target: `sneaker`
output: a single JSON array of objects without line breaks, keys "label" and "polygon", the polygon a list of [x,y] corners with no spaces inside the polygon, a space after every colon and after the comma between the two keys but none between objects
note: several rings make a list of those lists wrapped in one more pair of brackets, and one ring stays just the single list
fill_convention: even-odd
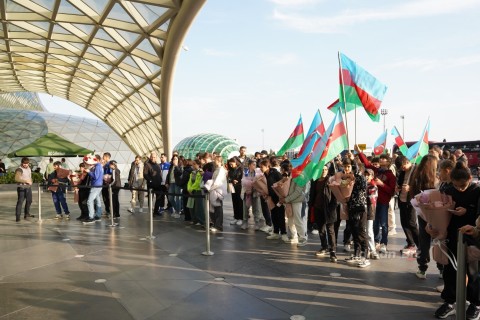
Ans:
[{"label": "sneaker", "polygon": [[238,220],[236,219],[235,219],[231,221],[230,224],[231,225],[235,225],[236,224]]},{"label": "sneaker", "polygon": [[450,315],[454,315],[456,311],[452,304],[447,303],[443,303],[435,312],[435,317],[440,319],[444,319],[450,316]]},{"label": "sneaker", "polygon": [[214,233],[218,232],[218,229],[214,227],[211,227],[210,230],[210,232]]},{"label": "sneaker", "polygon": [[288,236],[286,235],[282,235],[282,239],[285,243],[292,244],[298,244],[298,242],[299,242],[297,237],[293,238],[288,238]]},{"label": "sneaker", "polygon": [[351,257],[345,258],[345,262],[349,264],[359,264],[361,260],[361,258],[357,256],[353,256],[353,254]]},{"label": "sneaker", "polygon": [[89,218],[84,221],[82,223],[85,225],[95,224],[95,221],[97,220]]},{"label": "sneaker", "polygon": [[403,255],[412,255],[416,254],[416,250],[415,246],[411,246],[407,245],[402,249],[401,248],[400,253]]},{"label": "sneaker", "polygon": [[466,311],[466,318],[470,320],[476,320],[479,318],[480,314],[480,306],[474,305],[472,302],[468,307]]},{"label": "sneaker", "polygon": [[418,270],[416,273],[416,277],[420,279],[426,279],[427,275],[426,277],[426,271],[424,271]]},{"label": "sneaker", "polygon": [[133,214],[134,212],[134,208],[131,208],[127,209],[127,211]]},{"label": "sneaker", "polygon": [[360,268],[364,268],[370,266],[371,263],[370,262],[368,259],[361,259],[357,266]]},{"label": "sneaker", "polygon": [[70,220],[70,215],[68,214],[66,214],[65,217],[66,220]]},{"label": "sneaker", "polygon": [[379,260],[379,256],[377,252],[371,252],[370,255],[370,259],[375,260]]},{"label": "sneaker", "polygon": [[316,229],[314,229],[310,232],[314,235],[318,235],[319,233],[320,232]]},{"label": "sneaker", "polygon": [[201,226],[203,225],[199,222],[195,223],[195,226]]},{"label": "sneaker", "polygon": [[328,251],[326,249],[322,249],[318,251],[314,254],[318,257],[323,257],[327,255],[328,255]]},{"label": "sneaker", "polygon": [[331,262],[336,263],[337,261],[337,257],[335,252],[330,252],[330,260]]},{"label": "sneaker", "polygon": [[266,227],[265,222],[264,220],[261,220],[255,223],[255,230],[257,231],[261,230],[265,225]]},{"label": "sneaker", "polygon": [[301,238],[298,240],[297,247],[302,247],[306,245],[307,243],[307,239],[305,238]]},{"label": "sneaker", "polygon": [[173,216],[172,217],[177,219],[181,217],[180,214],[176,213],[175,213],[171,215]]},{"label": "sneaker", "polygon": [[281,238],[279,234],[272,234],[268,236],[267,235],[266,239],[271,240],[277,240]]},{"label": "sneaker", "polygon": [[237,220],[236,224],[237,226],[241,226],[243,224],[243,220],[239,220],[241,219]]},{"label": "sneaker", "polygon": [[30,214],[25,214],[24,217],[24,219],[32,218],[35,216]]},{"label": "sneaker", "polygon": [[243,221],[241,227],[242,230],[247,230],[248,228],[248,223],[247,221]]},{"label": "sneaker", "polygon": [[138,212],[139,210],[139,213],[143,213],[143,208],[139,208]]},{"label": "sneaker", "polygon": [[260,228],[260,231],[262,231],[266,233],[270,233],[274,230],[273,229],[271,226],[265,225],[264,227]]},{"label": "sneaker", "polygon": [[388,234],[390,237],[392,235],[396,235],[397,233],[395,229],[393,228],[391,229],[389,229]]},{"label": "sneaker", "polygon": [[55,217],[56,220],[62,219],[64,217],[60,214],[57,214]]},{"label": "sneaker", "polygon": [[345,244],[344,247],[343,251],[345,252],[349,252],[353,251],[351,249],[351,245],[349,244]]},{"label": "sneaker", "polygon": [[387,249],[385,244],[381,244],[380,246],[379,253],[381,254],[385,254],[387,253]]}]

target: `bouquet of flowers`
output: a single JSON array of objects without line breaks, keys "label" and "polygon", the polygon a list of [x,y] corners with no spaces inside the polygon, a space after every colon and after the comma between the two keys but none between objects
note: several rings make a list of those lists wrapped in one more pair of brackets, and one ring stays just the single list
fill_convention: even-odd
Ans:
[{"label": "bouquet of flowers", "polygon": [[266,178],[263,174],[261,175],[257,175],[253,181],[253,187],[260,195],[266,199],[269,210],[272,210],[275,206],[275,205],[268,194],[268,188]]},{"label": "bouquet of flowers", "polygon": [[445,194],[435,189],[424,191],[412,198],[411,202],[417,211],[417,212],[427,223],[427,231],[434,239],[434,245],[432,249],[432,255],[434,260],[441,264],[448,264],[448,248],[446,247],[445,240],[447,236],[447,228],[450,222],[452,214],[448,211],[455,207],[455,203],[452,200],[451,196]]},{"label": "bouquet of flowers", "polygon": [[333,176],[329,178],[328,185],[338,202],[343,203],[341,204],[346,204],[352,192],[355,179],[353,175],[351,174],[338,173]]},{"label": "bouquet of flowers", "polygon": [[[283,179],[277,182],[272,185],[272,188],[278,196],[282,199],[283,199],[288,196],[290,186],[291,178],[284,177]],[[291,204],[285,204],[285,215],[289,218],[293,216],[293,209]]]}]

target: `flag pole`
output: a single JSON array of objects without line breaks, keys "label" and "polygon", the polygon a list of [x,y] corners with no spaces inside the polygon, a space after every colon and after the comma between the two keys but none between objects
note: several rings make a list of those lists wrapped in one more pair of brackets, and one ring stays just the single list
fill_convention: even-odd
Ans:
[{"label": "flag pole", "polygon": [[343,76],[341,59],[340,55],[340,51],[338,51],[338,58],[340,70],[339,69],[340,77],[340,82],[343,99],[343,106],[345,118],[345,127],[347,135],[347,143],[349,150],[350,148],[349,140],[348,125],[347,115],[346,102],[346,98],[345,94],[344,81]]}]

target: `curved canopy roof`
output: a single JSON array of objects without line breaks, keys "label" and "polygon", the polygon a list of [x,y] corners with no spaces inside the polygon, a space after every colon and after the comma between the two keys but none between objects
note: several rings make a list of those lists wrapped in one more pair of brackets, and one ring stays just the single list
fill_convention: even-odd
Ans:
[{"label": "curved canopy roof", "polygon": [[118,133],[135,153],[144,154],[156,150],[168,152],[170,148],[169,120],[170,116],[170,91],[176,59],[189,26],[206,0],[14,0],[0,1],[0,93],[22,91],[43,92],[69,100],[92,112]]}]

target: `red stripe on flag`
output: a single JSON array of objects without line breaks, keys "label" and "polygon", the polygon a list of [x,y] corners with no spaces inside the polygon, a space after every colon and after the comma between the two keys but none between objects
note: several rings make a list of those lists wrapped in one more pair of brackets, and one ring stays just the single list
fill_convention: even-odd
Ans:
[{"label": "red stripe on flag", "polygon": [[294,130],[289,137],[289,139],[300,135],[303,133],[303,126],[301,123],[297,125]]}]

